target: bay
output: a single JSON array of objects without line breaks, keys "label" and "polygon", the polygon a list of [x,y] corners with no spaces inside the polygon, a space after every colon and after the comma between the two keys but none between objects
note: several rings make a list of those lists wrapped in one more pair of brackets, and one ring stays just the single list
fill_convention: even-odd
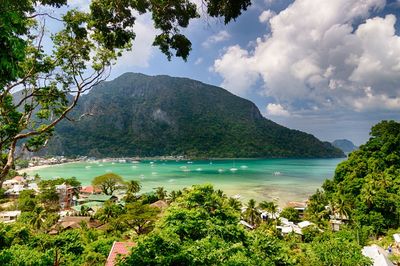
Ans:
[{"label": "bay", "polygon": [[245,202],[251,198],[258,200],[275,200],[279,205],[284,205],[289,201],[300,201],[305,200],[321,186],[324,180],[333,176],[336,166],[344,159],[264,159],[244,160],[231,160],[195,161],[142,161],[138,163],[126,162],[103,162],[99,161],[62,164],[26,171],[29,175],[38,174],[45,179],[60,177],[70,177],[75,176],[84,185],[89,185],[94,177],[110,172],[120,175],[126,180],[139,180],[142,186],[142,192],[148,192],[162,185],[168,192],[197,184],[211,183],[217,188],[222,190],[229,196],[240,195],[240,199]]}]

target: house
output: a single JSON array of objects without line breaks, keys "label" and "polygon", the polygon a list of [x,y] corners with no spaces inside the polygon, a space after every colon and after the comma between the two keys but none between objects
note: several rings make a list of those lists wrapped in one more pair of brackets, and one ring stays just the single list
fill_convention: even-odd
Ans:
[{"label": "house", "polygon": [[58,185],[55,187],[57,192],[59,196],[59,201],[61,209],[70,208],[68,207],[75,206],[77,202],[77,199],[75,195],[76,193],[76,188],[73,187],[64,183],[65,184]]},{"label": "house", "polygon": [[20,215],[21,215],[21,211],[3,211],[5,212],[0,212],[0,222],[9,223],[15,222]]},{"label": "house", "polygon": [[363,247],[362,252],[363,255],[369,258],[373,261],[373,266],[394,266],[394,264],[388,259],[388,255],[386,251],[382,248],[374,244],[372,245]]},{"label": "house", "polygon": [[166,201],[162,200],[159,200],[151,204],[150,205],[150,206],[158,208],[162,210],[166,209],[168,207],[168,203]]},{"label": "house", "polygon": [[87,197],[87,201],[91,201],[102,202],[111,201],[116,202],[118,198],[117,197],[113,195],[97,194],[92,194]]},{"label": "house", "polygon": [[102,192],[101,189],[98,188],[93,186],[85,186],[80,189],[80,193],[84,195],[99,194]]},{"label": "house", "polygon": [[94,201],[88,202],[87,202],[80,205],[70,207],[78,216],[82,211],[85,207],[89,215],[93,215],[94,214],[103,206],[103,202]]},{"label": "house", "polygon": [[53,226],[52,227],[49,233],[51,235],[57,234],[61,231],[71,229],[81,228],[81,227],[84,223],[86,224],[88,228],[96,228],[100,226],[102,224],[97,221],[93,220],[92,221],[90,217],[72,216],[65,216],[60,219],[58,223]]},{"label": "house", "polygon": [[393,233],[394,242],[395,240],[396,247],[400,247],[400,234],[398,233],[394,234]]},{"label": "house", "polygon": [[132,247],[136,246],[136,243],[134,242],[114,242],[107,259],[105,266],[112,266],[116,265],[118,257],[121,256],[127,255]]},{"label": "house", "polygon": [[247,222],[243,220],[242,219],[239,223],[246,227],[247,228],[251,230],[254,230],[252,229],[256,228]]},{"label": "house", "polygon": [[336,231],[335,232],[340,230],[340,228],[342,225],[343,224],[344,224],[342,220],[338,220],[335,219],[331,220],[329,222],[331,226],[332,231]]},{"label": "house", "polygon": [[292,201],[287,204],[287,207],[292,208],[293,208],[299,212],[299,216],[302,217],[303,217],[304,213],[305,209],[306,211],[307,206],[307,202],[298,202]]}]

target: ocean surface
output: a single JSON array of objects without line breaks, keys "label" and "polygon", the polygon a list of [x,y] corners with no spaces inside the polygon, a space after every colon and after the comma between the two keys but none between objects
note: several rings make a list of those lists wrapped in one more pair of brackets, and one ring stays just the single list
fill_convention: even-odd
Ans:
[{"label": "ocean surface", "polygon": [[196,184],[210,183],[230,196],[239,194],[243,203],[252,198],[258,200],[276,200],[281,206],[290,201],[300,201],[306,199],[320,187],[325,179],[332,178],[336,166],[344,159],[265,159],[243,160],[233,160],[193,161],[142,161],[138,163],[126,162],[89,162],[73,163],[51,166],[35,170],[27,170],[28,174],[38,174],[43,178],[70,177],[74,176],[85,185],[89,185],[94,177],[110,172],[120,175],[126,180],[139,180],[142,186],[142,192],[152,191],[156,187],[162,186],[168,191],[180,189]]}]

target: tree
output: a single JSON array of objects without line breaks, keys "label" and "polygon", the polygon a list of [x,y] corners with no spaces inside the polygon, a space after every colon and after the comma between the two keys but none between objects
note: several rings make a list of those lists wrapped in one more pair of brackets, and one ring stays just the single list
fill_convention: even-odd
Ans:
[{"label": "tree", "polygon": [[295,223],[301,222],[300,221],[299,212],[295,209],[292,207],[285,207],[280,214],[280,217],[283,217]]},{"label": "tree", "polygon": [[244,213],[244,216],[248,223],[249,222],[252,226],[259,224],[259,223],[261,220],[261,214],[259,210],[257,209],[256,202],[254,199],[250,199],[247,204],[246,207],[246,209]]},{"label": "tree", "polygon": [[400,186],[399,178],[400,174],[400,123],[393,121],[383,121],[372,127],[369,140],[356,151],[352,152],[347,160],[338,165],[332,180],[326,180],[323,185],[324,192],[318,192],[310,198],[308,214],[314,213],[312,216],[316,217],[318,212],[321,219],[327,219],[326,211],[323,210],[326,205],[330,204],[333,212],[340,215],[343,218],[350,218],[351,225],[360,228],[367,226],[373,226],[372,232],[376,234],[382,233],[389,228],[398,228],[400,224],[399,214]]},{"label": "tree", "polygon": [[278,206],[275,202],[271,201],[272,202],[263,201],[259,203],[259,208],[260,208],[267,211],[267,212],[271,213],[273,219],[277,218],[275,216],[275,215],[278,211]]},{"label": "tree", "polygon": [[139,235],[146,233],[152,230],[155,222],[160,211],[158,208],[150,206],[149,204],[144,204],[140,202],[133,202],[135,203],[130,203],[126,205],[126,213],[119,218],[127,225],[127,227],[132,229]]},{"label": "tree", "polygon": [[137,245],[128,257],[122,261],[120,265],[249,265],[291,265],[288,258],[289,249],[283,249],[282,244],[274,237],[267,236],[263,233],[257,234],[248,233],[240,223],[240,213],[229,205],[229,199],[217,191],[210,185],[193,186],[193,187],[185,191],[169,208],[167,212],[157,224],[155,229],[149,234],[138,240]]},{"label": "tree", "polygon": [[[191,20],[199,17],[195,3],[187,0],[168,1],[92,0],[88,12],[68,8],[66,0],[25,0],[19,1],[5,0],[0,3],[0,147],[0,185],[14,166],[17,143],[23,143],[23,147],[30,151],[38,150],[45,145],[52,134],[55,126],[69,115],[82,95],[107,77],[112,63],[125,51],[131,49],[134,37],[135,11],[140,14],[151,13],[155,28],[159,30],[153,43],[170,59],[174,54],[186,60],[191,49],[191,43],[181,32],[181,28],[186,28]],[[212,17],[223,17],[225,24],[237,17],[251,4],[250,0],[203,0],[202,4],[207,14]],[[60,30],[52,34],[48,45],[51,49],[44,49],[44,40],[49,24],[58,24]],[[47,12],[38,12],[44,6],[51,11]],[[91,113],[81,115],[79,119]]]},{"label": "tree", "polygon": [[139,182],[134,180],[131,180],[126,183],[126,185],[127,189],[125,199],[125,201],[130,202],[135,201],[136,199],[136,194],[140,191],[141,187],[140,183]]},{"label": "tree", "polygon": [[35,194],[36,193],[32,190],[24,190],[20,192],[18,200],[18,209],[24,212],[24,211],[28,211],[29,212],[34,210],[37,204],[37,200]]},{"label": "tree", "polygon": [[163,200],[165,199],[167,195],[167,191],[163,188],[165,187],[157,187],[156,189],[155,187],[155,192],[157,196],[157,197],[159,200]]},{"label": "tree", "polygon": [[124,183],[123,178],[120,176],[116,174],[112,173],[108,173],[103,175],[95,177],[92,181],[92,185],[101,189],[104,194],[108,195],[112,195],[114,191],[118,189],[119,188],[123,187]]}]

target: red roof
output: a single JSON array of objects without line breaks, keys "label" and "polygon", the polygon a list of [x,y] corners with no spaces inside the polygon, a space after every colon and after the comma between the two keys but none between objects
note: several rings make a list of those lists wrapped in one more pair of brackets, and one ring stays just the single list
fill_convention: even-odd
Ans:
[{"label": "red roof", "polygon": [[79,191],[82,193],[92,194],[96,193],[100,193],[101,191],[101,189],[97,188],[92,187],[94,186],[84,186],[86,187],[81,187],[83,188]]},{"label": "red roof", "polygon": [[129,252],[131,247],[137,246],[135,242],[114,242],[106,262],[105,266],[114,266],[116,263],[116,261],[115,261],[119,254],[123,255],[127,255]]},{"label": "red roof", "polygon": [[25,181],[24,177],[22,176],[16,176],[12,179],[19,182],[21,182]]}]

